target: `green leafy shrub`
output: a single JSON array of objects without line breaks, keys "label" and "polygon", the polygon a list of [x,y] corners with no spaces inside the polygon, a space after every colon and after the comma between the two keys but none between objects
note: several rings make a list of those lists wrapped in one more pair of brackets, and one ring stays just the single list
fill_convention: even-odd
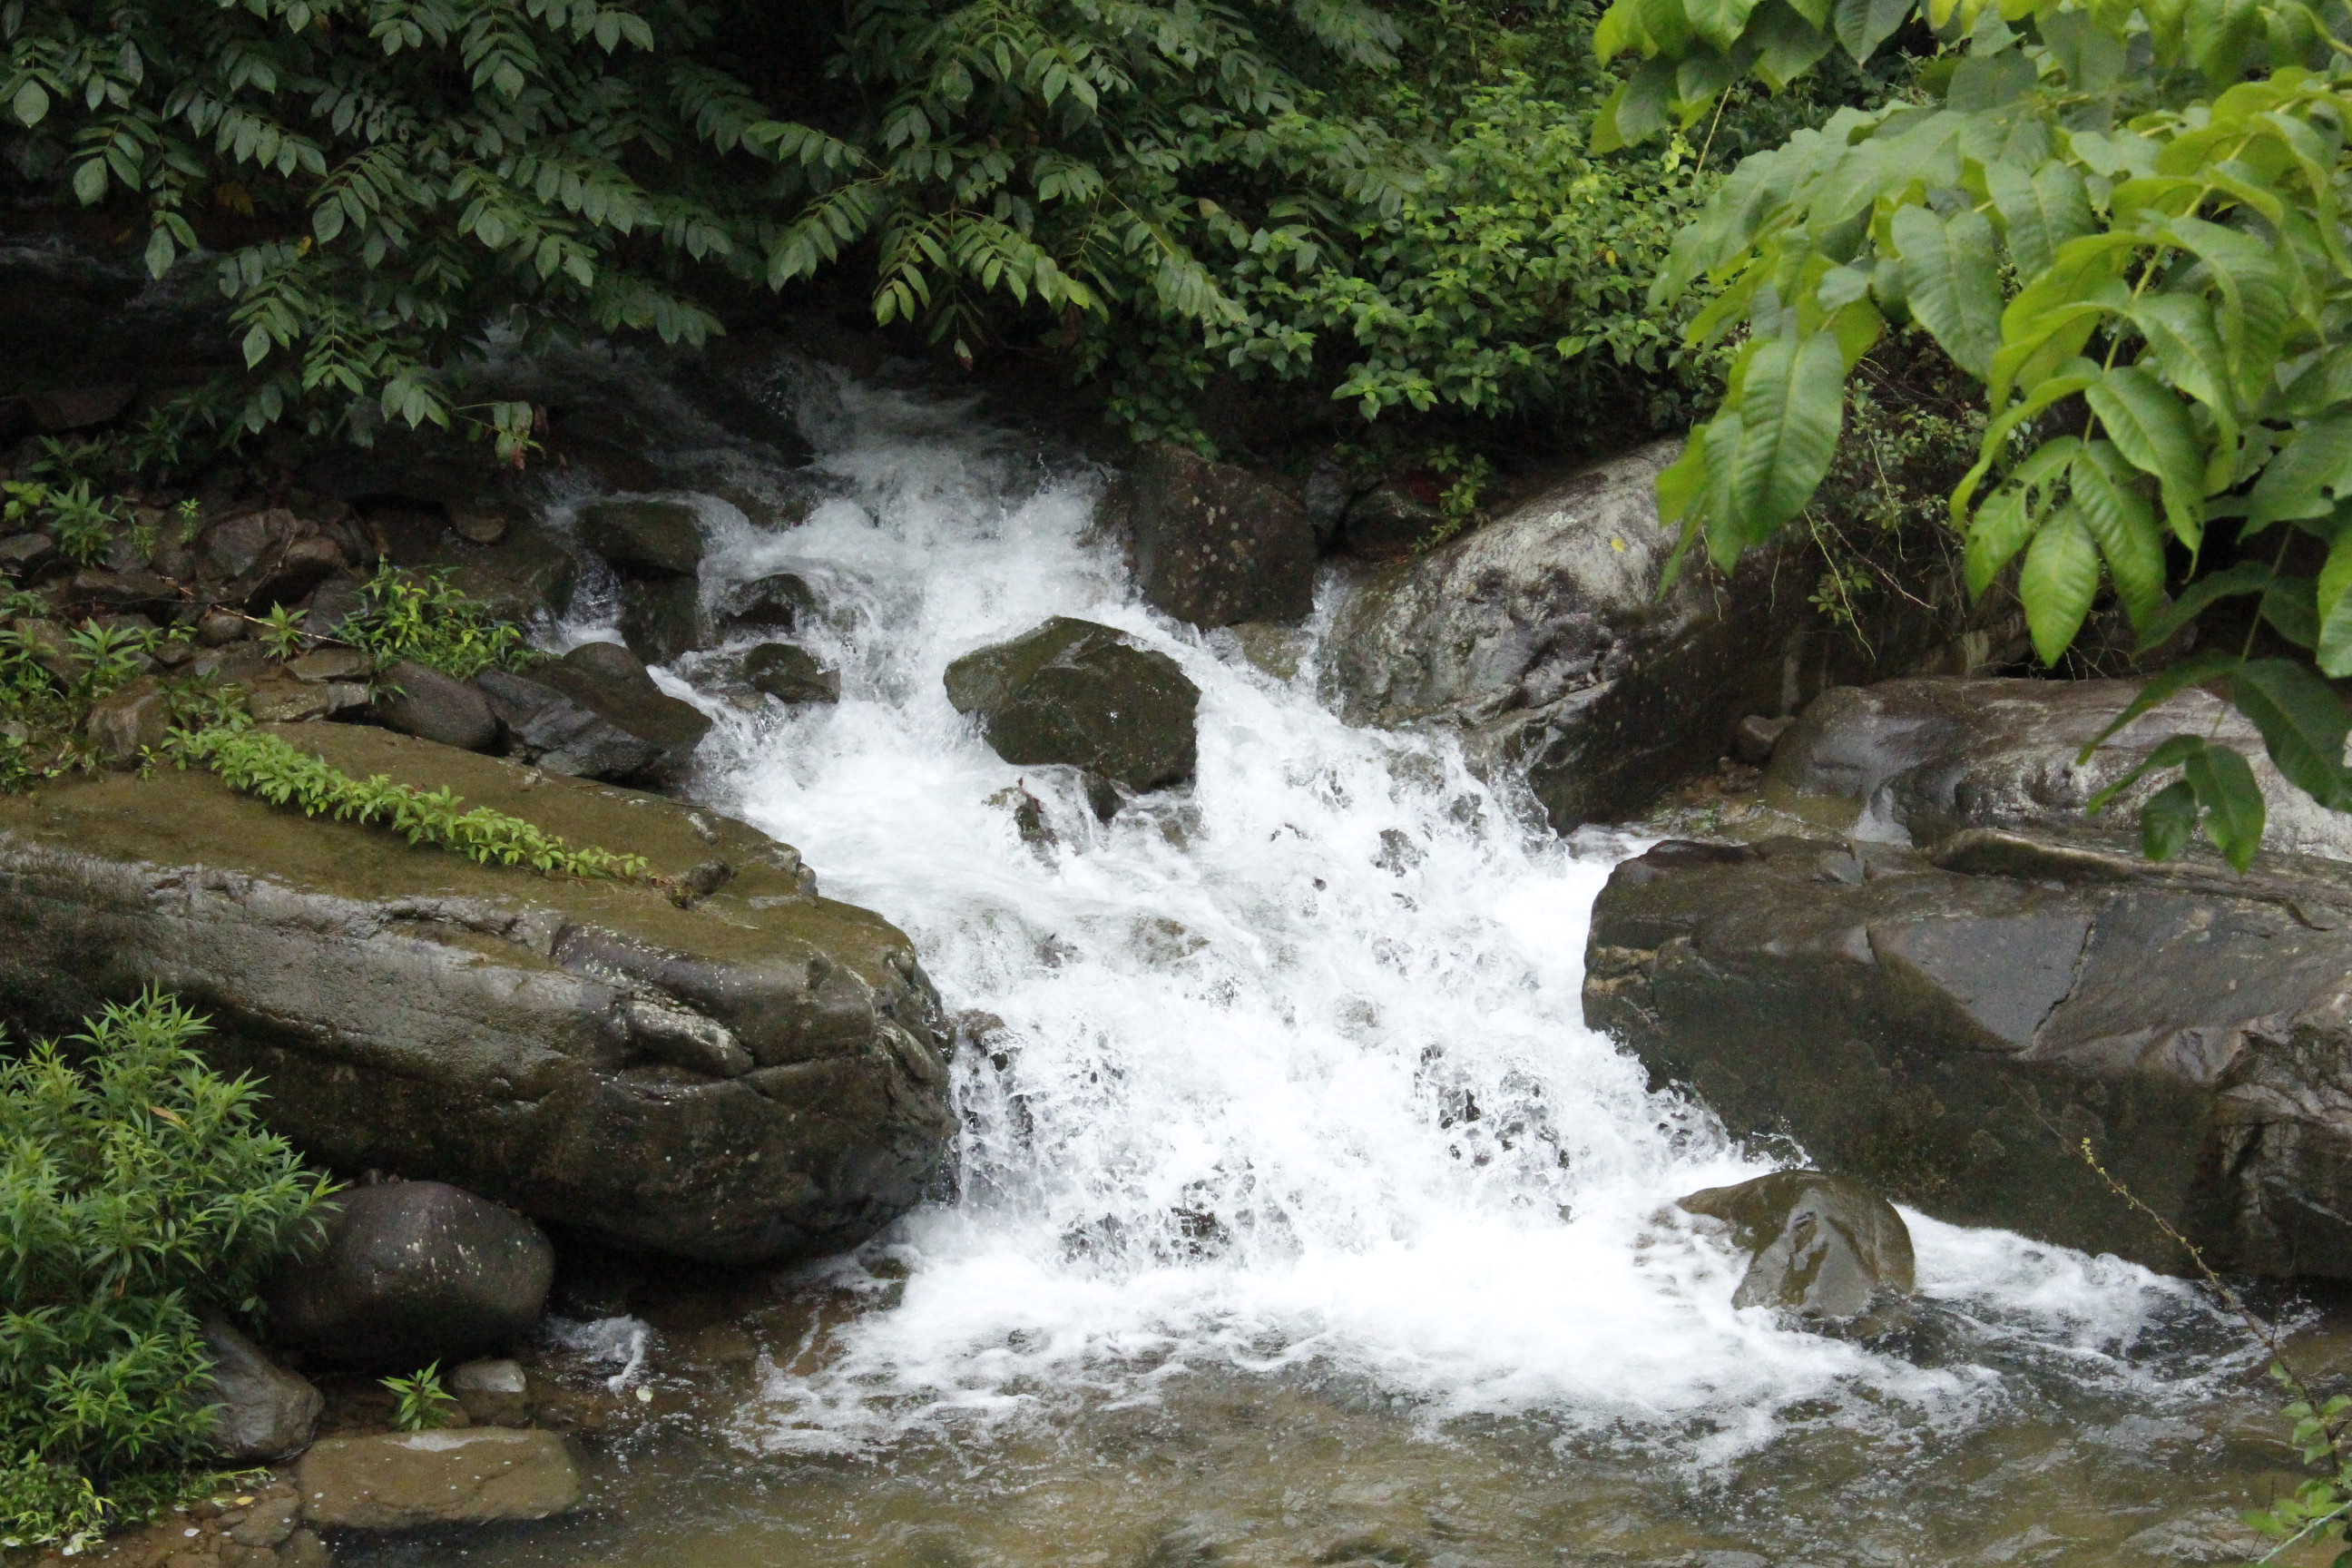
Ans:
[{"label": "green leafy shrub", "polygon": [[646,878],[647,865],[644,858],[568,843],[526,821],[482,806],[460,812],[461,799],[446,787],[429,792],[394,783],[381,774],[360,781],[277,736],[245,730],[219,728],[179,736],[176,748],[184,763],[205,764],[237,791],[316,816],[391,828],[415,844],[433,844],[476,861],[589,878]]},{"label": "green leafy shrub", "polygon": [[[2223,598],[2252,600],[2246,632],[2158,675],[2117,723],[2191,683],[2216,683],[2260,731],[2280,772],[2327,806],[2352,810],[2344,752],[2352,712],[2328,684],[2352,666],[2352,255],[2345,238],[2352,77],[2340,74],[2340,5],[2115,3],[2072,10],[2052,0],[1929,0],[1926,6],[1618,0],[1598,27],[1601,50],[1643,57],[1605,115],[1604,137],[1633,139],[1694,118],[1738,75],[1786,82],[1838,46],[1864,58],[1916,14],[1944,47],[1911,98],[1837,115],[1741,163],[1680,237],[1652,298],[1665,306],[1703,279],[1720,291],[1691,324],[1693,342],[1718,341],[1744,327],[1721,409],[1659,483],[1662,513],[1725,563],[1801,516],[1838,450],[1845,379],[1894,321],[1916,321],[1985,393],[1987,421],[1973,463],[1949,493],[1971,589],[1981,594],[2012,561],[2036,650],[2053,665],[2074,641],[2105,582],[2150,649]],[[2179,735],[2156,751],[2150,766],[2181,772],[2142,812],[2147,852],[2167,858],[2201,829],[2241,868],[2257,852],[2265,810],[2245,759],[2203,736]]]},{"label": "green leafy shrub", "polygon": [[208,1308],[256,1312],[259,1283],[305,1233],[304,1223],[332,1188],[256,1120],[257,1085],[216,1076],[192,1047],[206,1026],[175,1001],[151,992],[130,1005],[111,1005],[68,1041],[41,1043],[0,1065],[0,1532],[11,1544],[84,1536],[118,1519],[142,1517],[184,1494],[206,1469],[209,1360],[197,1331],[196,1311]]},{"label": "green leafy shrub", "polygon": [[388,565],[382,566],[362,591],[365,608],[339,630],[337,637],[372,654],[380,668],[409,658],[458,679],[469,679],[486,668],[524,669],[542,657],[530,647],[520,626],[495,618],[485,606],[457,590],[443,574],[413,572]]},{"label": "green leafy shrub", "polygon": [[459,1402],[441,1386],[437,1360],[406,1377],[392,1376],[380,1380],[382,1385],[394,1394],[396,1403],[393,1424],[397,1430],[407,1432],[432,1430],[446,1425]]}]

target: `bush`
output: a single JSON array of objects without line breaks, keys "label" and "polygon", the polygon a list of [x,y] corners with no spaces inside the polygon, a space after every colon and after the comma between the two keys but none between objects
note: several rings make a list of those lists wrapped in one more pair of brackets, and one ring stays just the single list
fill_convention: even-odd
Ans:
[{"label": "bush", "polygon": [[66,1043],[44,1042],[0,1067],[0,1533],[17,1542],[58,1540],[150,1512],[180,1496],[206,1469],[209,1360],[196,1329],[200,1309],[258,1312],[258,1285],[304,1232],[304,1223],[331,1187],[256,1121],[257,1086],[215,1075],[191,1046],[206,1026],[174,1000],[149,993],[130,1005],[110,1005]]},{"label": "bush", "polygon": [[457,590],[440,573],[415,573],[385,564],[363,588],[363,611],[339,628],[338,637],[371,654],[380,669],[407,658],[464,681],[489,668],[521,670],[543,658],[527,644],[521,626],[495,618],[483,605]]}]

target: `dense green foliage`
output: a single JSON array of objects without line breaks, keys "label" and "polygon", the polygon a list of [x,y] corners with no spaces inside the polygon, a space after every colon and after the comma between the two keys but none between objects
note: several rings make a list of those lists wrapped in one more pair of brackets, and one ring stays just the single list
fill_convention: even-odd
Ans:
[{"label": "dense green foliage", "polygon": [[446,786],[430,792],[394,783],[381,774],[360,781],[275,735],[224,726],[180,736],[175,748],[184,763],[199,763],[217,773],[233,789],[314,816],[387,827],[415,844],[433,844],[482,864],[527,867],[539,871],[591,878],[646,876],[644,859],[588,846],[575,847],[526,821],[483,806],[459,811],[462,800]]},{"label": "dense green foliage", "polygon": [[380,670],[406,658],[462,680],[492,668],[520,670],[541,659],[517,624],[499,620],[449,584],[443,574],[413,572],[384,564],[363,589],[364,610],[338,628],[335,637],[370,654]]},{"label": "dense green foliage", "polygon": [[[1894,320],[1916,321],[1985,393],[1989,417],[1975,462],[1950,493],[1971,588],[1981,594],[2013,560],[2037,651],[2053,664],[2074,640],[2105,579],[2149,648],[2223,597],[2253,599],[2259,617],[2234,647],[2208,648],[2159,675],[2126,718],[2191,683],[2222,683],[2287,778],[2331,807],[2352,808],[2344,750],[2352,715],[2326,681],[2352,673],[2352,257],[2343,230],[2352,78],[2336,76],[2342,7],[2168,0],[2071,6],[2055,0],[1929,0],[1919,17],[1946,45],[1913,99],[1838,114],[1740,164],[1678,241],[1653,298],[1671,302],[1703,278],[1720,289],[1690,329],[1696,342],[1745,329],[1722,408],[1659,485],[1663,511],[1725,562],[1801,514],[1835,458],[1848,374]],[[1617,0],[1599,27],[1601,47],[1645,57],[1609,108],[1607,135],[1638,136],[1694,114],[1738,75],[1790,79],[1837,46],[1865,58],[1915,15],[1906,0]],[[2142,812],[2149,853],[2177,854],[2200,827],[2241,868],[2259,847],[2264,807],[2245,758],[2201,735],[2167,741],[2151,765],[2182,771]]]},{"label": "dense green foliage", "polygon": [[[1285,385],[1360,407],[1665,420],[1685,402],[1685,351],[1639,295],[1695,188],[1688,148],[1601,161],[1588,154],[1585,125],[1610,80],[1591,56],[1576,0],[1507,14],[1437,0],[1235,0],[1213,5],[1054,0],[857,0],[843,13],[722,0],[9,0],[0,7],[0,112],[30,131],[16,172],[41,199],[100,208],[128,226],[159,275],[201,251],[231,300],[249,373],[220,411],[252,430],[287,417],[364,437],[382,418],[494,428],[509,452],[530,440],[529,407],[469,395],[458,370],[495,333],[527,349],[556,333],[643,331],[695,343],[719,329],[718,308],[740,287],[783,289],[844,258],[869,270],[877,321],[913,323],[967,361],[989,340],[1036,342],[1105,385],[1113,413],[1137,432],[1195,437],[1217,384]],[[772,102],[749,79],[795,64],[746,57],[736,39],[782,16],[832,55],[828,79],[779,80]]]},{"label": "dense green foliage", "polygon": [[[164,632],[87,620],[69,632],[53,623],[37,623],[45,632],[0,625],[0,792],[21,789],[66,771],[96,767],[100,759],[85,733],[92,707],[148,672],[151,657],[167,642],[186,642],[185,627]],[[183,675],[159,683],[166,721],[184,726],[218,722],[232,710],[235,693],[218,684]],[[25,595],[36,615],[47,608],[46,602]],[[0,601],[0,614],[16,607]]]},{"label": "dense green foliage", "polygon": [[173,1000],[152,994],[87,1021],[85,1033],[0,1061],[0,1535],[15,1542],[68,1539],[173,1500],[205,1466],[210,1360],[198,1333],[196,1312],[209,1308],[252,1312],[262,1277],[301,1237],[305,1220],[331,1189],[255,1118],[256,1085],[216,1076],[192,1047],[205,1025]]}]

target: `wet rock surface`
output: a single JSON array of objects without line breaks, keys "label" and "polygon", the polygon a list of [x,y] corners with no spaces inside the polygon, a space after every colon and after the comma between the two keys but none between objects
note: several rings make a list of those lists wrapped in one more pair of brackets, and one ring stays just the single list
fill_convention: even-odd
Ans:
[{"label": "wet rock surface", "polygon": [[1775,705],[1780,676],[1768,652],[1793,626],[1803,597],[1774,589],[1771,552],[1751,552],[1728,581],[1695,562],[1663,600],[1656,592],[1675,537],[1658,524],[1654,483],[1680,445],[1663,441],[1580,472],[1468,535],[1418,558],[1390,563],[1360,580],[1340,609],[1330,639],[1325,679],[1348,721],[1388,726],[1433,722],[1461,729],[1474,758],[1491,769],[1520,763],[1557,828],[1626,816],[1673,782],[1712,764],[1740,717]]},{"label": "wet rock surface", "polygon": [[1595,907],[1588,950],[1587,1017],[1636,1049],[1656,1081],[1688,1087],[1738,1134],[1793,1137],[1811,1156],[1948,1222],[1991,1226],[2182,1273],[2189,1260],[2083,1160],[2084,1140],[2119,1181],[2225,1270],[2352,1279],[2352,874],[2326,861],[2267,858],[2245,879],[2208,859],[2147,867],[2130,845],[1970,831],[1928,857],[1895,847],[1781,837],[1749,846],[1666,842],[1618,868]]},{"label": "wet rock surface", "polygon": [[305,1378],[277,1364],[229,1321],[215,1313],[200,1318],[200,1331],[214,1365],[212,1400],[219,1405],[211,1442],[223,1458],[234,1463],[268,1462],[290,1458],[310,1445],[325,1403],[320,1390]]},{"label": "wet rock surface", "polygon": [[577,521],[580,540],[625,574],[667,577],[692,577],[698,571],[704,552],[698,514],[687,503],[662,500],[611,500],[593,503],[583,510]]},{"label": "wet rock surface", "polygon": [[524,675],[487,669],[475,681],[505,730],[513,754],[553,773],[617,781],[672,784],[683,778],[711,721],[693,705],[663,693],[632,651],[611,644],[591,642]]},{"label": "wet rock surface", "polygon": [[539,1319],[552,1278],[555,1254],[545,1235],[529,1220],[442,1181],[411,1181],[353,1188],[333,1199],[322,1216],[315,1252],[284,1268],[268,1290],[272,1338],[323,1360],[404,1371],[435,1362],[446,1364],[517,1343]]},{"label": "wet rock surface", "polygon": [[579,1503],[582,1489],[581,1476],[561,1436],[543,1431],[488,1427],[323,1438],[304,1455],[295,1471],[305,1519],[328,1529],[404,1530],[436,1524],[544,1519],[568,1511]]},{"label": "wet rock surface", "polygon": [[1195,719],[1200,690],[1168,655],[1138,647],[1110,627],[1068,617],[1055,617],[1021,637],[970,654],[950,665],[944,678],[949,698],[959,712],[979,715],[992,749],[1016,765],[1068,764],[1141,792],[1188,780],[1196,761]]},{"label": "wet rock surface", "polygon": [[1685,1211],[1724,1223],[1735,1245],[1750,1254],[1751,1263],[1734,1296],[1735,1307],[1773,1306],[1805,1317],[1843,1321],[1859,1318],[1893,1297],[1907,1296],[1916,1288],[1914,1251],[1907,1226],[1891,1205],[1861,1183],[1812,1170],[1776,1173],[1732,1186],[1706,1189],[1676,1200]]},{"label": "wet rock surface", "polygon": [[490,749],[499,739],[500,724],[482,689],[472,683],[458,680],[415,661],[403,659],[383,670],[374,685],[373,710],[374,716],[390,729],[430,742],[471,752]]},{"label": "wet rock surface", "polygon": [[[283,812],[195,772],[61,781],[33,795],[0,798],[0,999],[30,1025],[56,1029],[149,984],[177,993],[215,1024],[206,1051],[225,1072],[255,1071],[270,1084],[262,1114],[313,1157],[336,1168],[445,1180],[596,1239],[720,1262],[814,1254],[851,1247],[915,1203],[951,1130],[938,1004],[906,937],[874,913],[810,895],[796,853],[740,824],[661,800],[358,726],[310,725],[278,732],[356,777],[379,774],[522,816],[575,843],[646,856],[655,873],[680,880],[715,860],[730,874],[686,910],[661,883],[551,879],[524,869],[488,867],[377,830]],[[678,1066],[680,1042],[707,1047],[731,1076]]]},{"label": "wet rock surface", "polygon": [[1299,504],[1290,495],[1244,469],[1207,460],[1189,449],[1160,441],[1146,448],[1125,480],[1118,506],[1131,530],[1137,581],[1147,602],[1181,620],[1207,628],[1254,621],[1296,621],[1312,611],[1317,552],[1315,533]]},{"label": "wet rock surface", "polygon": [[2158,773],[2131,787],[2094,820],[2084,810],[2093,795],[2132,771],[2166,736],[2187,731],[2234,746],[2252,763],[2267,808],[2266,846],[2276,850],[2352,860],[2352,816],[2329,811],[2287,783],[2269,762],[2259,731],[2223,700],[2198,688],[2179,693],[2135,721],[2079,764],[2077,757],[2139,692],[2138,681],[1912,679],[1825,690],[1777,741],[1762,784],[1766,801],[1866,837],[1907,837],[1926,844],[1969,827],[2066,828],[2135,822],[2138,805],[2168,780]]},{"label": "wet rock surface", "polygon": [[744,657],[743,678],[754,689],[787,703],[831,703],[840,700],[840,677],[837,671],[827,668],[808,650],[791,644],[762,643]]}]

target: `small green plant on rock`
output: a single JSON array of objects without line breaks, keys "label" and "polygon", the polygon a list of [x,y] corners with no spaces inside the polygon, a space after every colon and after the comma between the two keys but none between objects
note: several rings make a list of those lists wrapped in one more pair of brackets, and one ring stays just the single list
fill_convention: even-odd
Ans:
[{"label": "small green plant on rock", "polygon": [[387,1377],[381,1380],[382,1385],[394,1394],[397,1403],[394,1419],[394,1427],[405,1433],[436,1429],[448,1424],[459,1402],[445,1391],[440,1381],[437,1360],[406,1377]]},{"label": "small green plant on rock", "polygon": [[193,1047],[207,1026],[173,999],[150,992],[127,1005],[110,1005],[68,1041],[44,1041],[0,1065],[0,1545],[86,1540],[115,1523],[142,1518],[215,1483],[206,1448],[213,1425],[209,1359],[197,1328],[200,1309],[256,1312],[261,1279],[307,1236],[307,1222],[333,1187],[257,1121],[256,1083],[215,1074]]},{"label": "small green plant on rock", "polygon": [[365,609],[343,626],[337,636],[369,653],[380,668],[407,658],[458,679],[467,679],[488,668],[522,669],[541,658],[526,642],[520,626],[494,617],[486,606],[461,593],[440,573],[415,573],[386,564],[363,588]]}]

